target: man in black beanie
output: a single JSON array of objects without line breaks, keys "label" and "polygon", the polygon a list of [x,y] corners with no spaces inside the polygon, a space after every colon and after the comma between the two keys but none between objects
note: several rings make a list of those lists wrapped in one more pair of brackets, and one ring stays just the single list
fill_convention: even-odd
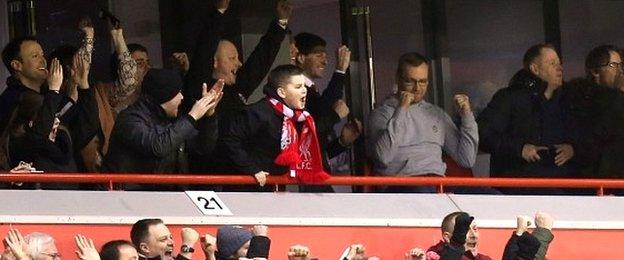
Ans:
[{"label": "man in black beanie", "polygon": [[[212,150],[217,136],[217,125],[212,116],[216,107],[222,96],[223,80],[217,81],[209,92],[204,83],[202,98],[196,101],[192,108],[187,114],[178,116],[178,108],[184,98],[181,93],[182,81],[177,72],[161,69],[151,69],[144,78],[141,97],[133,104],[119,114],[112,132],[110,148],[104,163],[104,171],[113,172],[170,173],[188,171],[186,150]],[[204,120],[197,122],[205,116]]]}]

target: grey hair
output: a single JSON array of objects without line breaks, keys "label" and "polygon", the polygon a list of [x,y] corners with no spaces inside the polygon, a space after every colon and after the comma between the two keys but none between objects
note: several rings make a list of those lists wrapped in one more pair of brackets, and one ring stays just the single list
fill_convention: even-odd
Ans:
[{"label": "grey hair", "polygon": [[24,239],[28,246],[28,252],[33,259],[37,257],[39,254],[43,253],[44,246],[48,244],[54,244],[55,242],[54,238],[50,235],[45,233],[35,232],[25,235]]}]

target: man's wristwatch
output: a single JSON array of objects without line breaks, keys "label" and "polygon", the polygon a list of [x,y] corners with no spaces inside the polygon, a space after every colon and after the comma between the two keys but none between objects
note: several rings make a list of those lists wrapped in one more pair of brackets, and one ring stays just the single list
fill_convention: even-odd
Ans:
[{"label": "man's wristwatch", "polygon": [[193,253],[195,251],[193,247],[186,245],[182,245],[181,249],[181,253]]}]

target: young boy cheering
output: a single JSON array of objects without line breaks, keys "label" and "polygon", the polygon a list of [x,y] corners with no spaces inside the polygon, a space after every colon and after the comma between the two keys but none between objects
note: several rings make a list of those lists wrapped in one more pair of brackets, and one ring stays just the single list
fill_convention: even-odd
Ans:
[{"label": "young boy cheering", "polygon": [[264,87],[265,98],[246,108],[234,121],[229,127],[229,131],[223,133],[222,140],[226,152],[232,163],[233,172],[253,174],[258,183],[261,187],[266,184],[266,175],[286,173],[304,183],[319,182],[326,179],[330,176],[323,171],[322,162],[314,121],[311,115],[305,111],[306,97],[307,90],[304,84],[303,70],[293,65],[281,65],[271,71],[268,78],[268,84]]}]

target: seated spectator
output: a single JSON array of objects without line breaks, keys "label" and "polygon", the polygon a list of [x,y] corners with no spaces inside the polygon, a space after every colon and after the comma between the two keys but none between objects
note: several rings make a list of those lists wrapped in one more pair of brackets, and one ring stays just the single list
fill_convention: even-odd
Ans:
[{"label": "seated spectator", "polygon": [[587,56],[585,63],[586,77],[573,80],[568,84],[570,88],[567,96],[569,100],[570,113],[579,123],[579,142],[577,152],[578,160],[582,167],[580,172],[582,177],[602,177],[610,178],[623,176],[624,168],[624,162],[618,156],[624,149],[623,131],[624,127],[624,92],[624,77],[622,71],[622,60],[618,47],[609,45],[603,45],[592,49]]},{"label": "seated spectator", "polygon": [[[159,219],[142,219],[133,224],[130,234],[132,242],[138,253],[140,260],[156,259],[169,260],[174,259],[173,255],[174,242],[173,237],[166,225]],[[174,258],[177,260],[190,260],[194,251],[194,246],[199,239],[199,233],[193,229],[189,228],[183,228],[181,232],[182,243],[183,243],[179,254]]]},{"label": "seated spectator", "polygon": [[[203,97],[196,101],[192,109],[185,115],[178,116],[178,108],[183,98],[181,92],[182,82],[178,74],[172,71],[152,69],[146,76],[143,85],[144,95],[136,102],[118,116],[111,137],[111,144],[104,163],[104,170],[114,172],[143,172],[164,173],[187,172],[186,157],[186,149],[196,149],[210,152],[216,140],[216,122],[209,118],[205,120],[198,126],[198,121],[206,115],[210,117],[214,114],[215,108],[221,97],[223,82],[219,80],[209,93],[204,85]],[[195,128],[199,128],[199,132]]]},{"label": "seated spectator", "polygon": [[113,240],[115,241],[110,241],[104,244],[101,249],[100,254],[101,260],[138,260],[138,252],[130,241],[122,240]]},{"label": "seated spectator", "polygon": [[253,175],[260,186],[264,187],[268,174],[288,174],[304,182],[321,182],[330,176],[323,171],[319,145],[313,117],[305,109],[307,91],[304,85],[303,71],[298,67],[291,65],[280,65],[270,72],[265,90],[266,97],[256,103],[249,106],[233,120],[228,132],[222,133],[222,140],[226,149],[221,152],[228,155],[233,163],[232,172],[240,172]]},{"label": "seated spectator", "polygon": [[[390,97],[379,107],[370,114],[370,149],[376,173],[387,176],[445,176],[446,164],[442,160],[442,151],[447,152],[461,167],[472,167],[475,163],[478,145],[478,129],[472,113],[468,96],[464,95],[455,95],[454,100],[459,110],[461,118],[461,124],[458,129],[449,116],[442,109],[431,104],[424,100],[428,86],[429,65],[427,59],[416,53],[408,53],[401,56],[399,60],[396,77],[396,82],[399,88],[399,93]],[[435,192],[435,187],[399,186],[386,188],[386,192]]]},{"label": "seated spectator", "polygon": [[[466,260],[474,259],[485,260],[491,259],[489,256],[479,253],[477,248],[479,241],[479,232],[477,226],[476,221],[473,220],[467,233],[466,242],[464,246],[467,250],[462,254],[461,259]],[[439,255],[441,254],[447,244],[451,243],[451,239],[454,232],[455,222],[456,218],[460,215],[462,215],[462,212],[454,212],[449,214],[443,218],[441,226],[442,236],[442,240],[437,244],[429,248],[426,252],[434,252]]]},{"label": "seated spectator", "polygon": [[[559,57],[554,47],[548,44],[539,44],[528,49],[524,56],[523,63],[524,67],[514,75],[510,82],[509,86],[498,91],[487,106],[479,116],[479,125],[481,144],[481,149],[491,154],[490,172],[492,177],[531,177],[544,178],[569,177],[577,168],[572,160],[575,155],[574,148],[577,128],[568,113],[563,99],[562,80],[562,69]],[[514,194],[566,194],[559,189],[547,189],[535,188],[527,189],[505,188],[504,192]]]}]

